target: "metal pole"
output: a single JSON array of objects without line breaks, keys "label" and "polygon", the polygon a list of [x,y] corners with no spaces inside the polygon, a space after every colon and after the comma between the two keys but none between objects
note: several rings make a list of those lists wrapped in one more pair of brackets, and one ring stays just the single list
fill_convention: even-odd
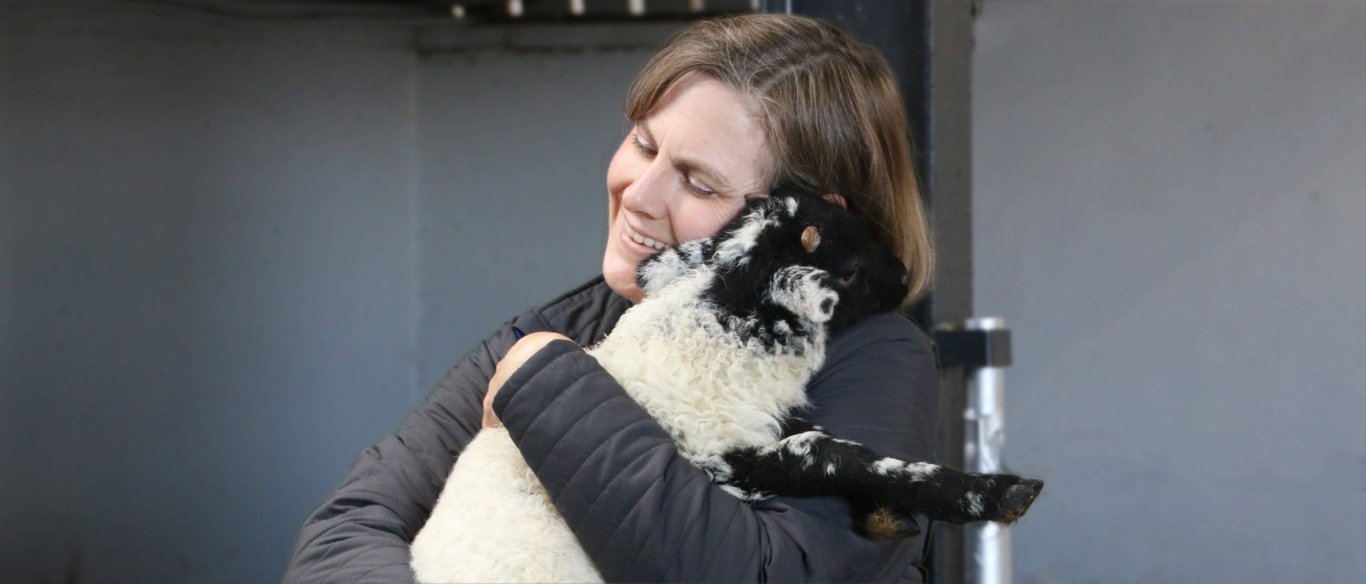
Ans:
[{"label": "metal pole", "polygon": [[[1002,472],[1001,457],[1004,440],[1004,365],[985,364],[968,370],[964,424],[965,444],[964,457],[966,470],[978,473]],[[964,528],[964,550],[967,560],[964,566],[964,582],[971,584],[1012,584],[1012,567],[1009,527],[995,522],[984,522],[970,525]],[[986,317],[967,320],[963,329],[968,331],[985,332],[1006,330],[1004,319]]]},{"label": "metal pole", "polygon": [[[946,371],[960,371],[965,382],[961,408],[954,414],[963,420],[961,448],[962,468],[970,472],[1001,472],[1001,454],[1004,441],[1004,369],[1010,365],[1012,358],[1010,331],[1001,318],[968,318],[959,325],[942,326],[936,329],[934,335],[941,365]],[[957,579],[940,581],[979,584],[1009,584],[1012,578],[1009,533],[1004,525],[989,522],[968,525],[958,531],[962,539],[961,571]]]}]

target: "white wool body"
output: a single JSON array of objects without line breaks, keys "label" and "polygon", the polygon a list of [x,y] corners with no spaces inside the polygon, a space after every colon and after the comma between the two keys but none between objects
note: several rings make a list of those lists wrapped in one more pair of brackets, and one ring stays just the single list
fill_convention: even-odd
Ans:
[{"label": "white wool body", "polygon": [[[701,267],[676,279],[624,313],[611,334],[588,352],[670,433],[683,456],[696,463],[720,464],[720,454],[736,448],[766,446],[780,439],[781,420],[793,409],[806,404],[805,384],[824,359],[825,327],[805,326],[812,336],[794,342],[798,347],[779,342],[768,348],[756,339],[743,340],[735,331],[741,327],[722,327],[718,310],[701,298],[714,276],[711,267]],[[460,456],[430,517],[412,545],[412,565],[420,582],[599,582],[603,581],[504,429],[483,429]]]},{"label": "white wool body", "polygon": [[460,455],[430,517],[411,545],[411,565],[419,582],[435,583],[460,582],[603,582],[601,576],[555,508],[534,473],[527,465],[505,428],[487,428],[479,432]]},{"label": "white wool body", "polygon": [[627,311],[611,334],[590,352],[639,404],[672,435],[682,454],[694,461],[708,460],[734,448],[767,446],[780,438],[781,421],[792,410],[806,404],[805,384],[824,359],[824,327],[806,327],[817,332],[796,347],[777,344],[769,349],[757,339],[742,340],[738,334],[721,325],[719,311],[702,300],[702,294],[714,276],[710,268],[702,268],[672,281],[653,296]]}]

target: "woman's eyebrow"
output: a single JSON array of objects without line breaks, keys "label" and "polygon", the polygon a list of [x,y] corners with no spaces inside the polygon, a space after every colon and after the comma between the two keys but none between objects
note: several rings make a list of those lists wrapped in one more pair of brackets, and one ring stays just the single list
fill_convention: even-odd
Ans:
[{"label": "woman's eyebrow", "polygon": [[[700,174],[711,183],[712,187],[721,190],[730,190],[729,183],[724,179],[722,174],[710,166],[697,160],[675,156],[671,156],[671,161],[682,170],[695,174]],[[637,128],[647,141],[657,149],[658,144],[645,122],[637,122]]]}]

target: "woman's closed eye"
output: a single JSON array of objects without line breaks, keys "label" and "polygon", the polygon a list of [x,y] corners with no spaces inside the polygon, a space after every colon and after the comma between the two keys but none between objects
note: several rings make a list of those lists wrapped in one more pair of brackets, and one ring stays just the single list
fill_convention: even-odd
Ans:
[{"label": "woman's closed eye", "polygon": [[658,152],[645,143],[639,131],[637,131],[633,133],[632,142],[638,152],[643,156],[647,158],[653,158]]},{"label": "woman's closed eye", "polygon": [[[716,195],[716,191],[697,181],[686,172],[681,172],[680,174],[684,187],[696,195],[702,197],[710,197]],[[639,132],[636,132],[631,141],[637,151],[644,157],[648,159],[653,159],[657,154],[657,150],[646,144]]]},{"label": "woman's closed eye", "polygon": [[686,174],[683,174],[684,183],[687,188],[699,196],[708,197],[713,196],[717,193],[706,186],[696,182],[693,178],[692,178]]}]

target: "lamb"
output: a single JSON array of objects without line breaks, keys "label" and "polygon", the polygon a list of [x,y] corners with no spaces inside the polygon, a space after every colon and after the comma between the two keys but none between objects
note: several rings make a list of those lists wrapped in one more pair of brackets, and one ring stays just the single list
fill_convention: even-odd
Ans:
[{"label": "lamb", "polygon": [[[1014,521],[1027,510],[1043,483],[1010,475],[971,475],[927,463],[884,458],[855,443],[833,437],[791,414],[806,404],[804,385],[821,366],[829,337],[867,315],[894,309],[906,293],[904,266],[878,245],[855,215],[817,197],[792,191],[749,199],[740,215],[714,236],[672,247],[642,262],[636,277],[647,298],[626,312],[606,340],[587,350],[674,439],[680,453],[730,494],[752,501],[776,495],[843,495],[869,513],[863,525],[871,535],[904,536],[919,530],[910,516],[918,512],[953,523],[981,520]],[[529,582],[603,581],[503,428],[486,428],[473,439],[457,461],[429,519],[412,544],[412,566],[420,582],[524,581]]]}]

